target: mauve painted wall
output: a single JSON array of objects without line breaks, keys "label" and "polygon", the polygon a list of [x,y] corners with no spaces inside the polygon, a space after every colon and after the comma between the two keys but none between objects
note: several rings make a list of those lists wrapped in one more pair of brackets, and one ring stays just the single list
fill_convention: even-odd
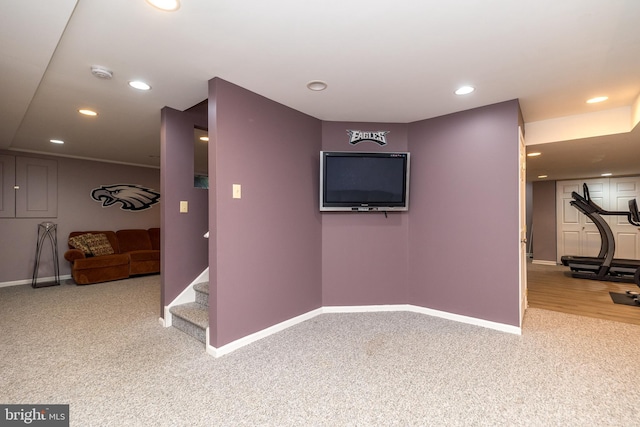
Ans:
[{"label": "mauve painted wall", "polygon": [[534,261],[539,261],[556,262],[557,258],[556,210],[556,181],[541,181],[533,183],[532,188],[533,195],[532,200],[533,217],[532,224],[532,237],[533,257]]},{"label": "mauve painted wall", "polygon": [[[317,203],[319,154],[321,143],[321,121],[215,77],[209,84],[210,173],[215,172],[216,188],[209,206],[209,222],[213,224],[210,242],[210,344],[218,347],[321,306],[321,222]],[[241,184],[242,199],[232,199],[232,184]]]},{"label": "mauve painted wall", "polygon": [[519,287],[518,166],[518,137],[519,103],[515,100],[413,123],[409,127],[409,146],[412,157],[412,180],[409,231],[409,302],[415,305],[510,325],[519,325]]},{"label": "mauve painted wall", "polygon": [[[208,191],[204,189],[194,188],[194,126],[207,127],[207,110],[202,108],[183,112],[166,107],[161,110],[161,163],[162,167],[161,184],[161,192],[163,196],[163,202],[161,218],[161,243],[162,247],[161,258],[161,280],[162,284],[161,307],[168,305],[174,299],[200,274],[208,267],[208,241],[202,236],[208,231]],[[188,201],[188,213],[179,213],[180,201]]]},{"label": "mauve painted wall", "polygon": [[[408,246],[407,247],[409,212],[389,212],[386,219],[384,213],[354,212],[322,212],[322,297],[324,306],[376,305],[381,304],[403,304],[407,302]],[[407,124],[328,122],[323,122],[322,131],[322,151],[360,151],[387,152],[392,151],[403,152],[408,150]],[[348,129],[371,131],[391,131],[387,136],[388,145],[382,146],[372,141],[364,141],[354,146],[349,144]],[[313,194],[318,197],[317,187]]]},{"label": "mauve painted wall", "polygon": [[[57,224],[58,247],[60,275],[70,275],[70,264],[63,259],[64,252],[68,249],[67,239],[70,231],[97,230],[115,230],[129,228],[148,228],[160,226],[160,212],[163,201],[163,194],[159,203],[146,210],[137,212],[121,210],[119,203],[106,208],[89,196],[92,190],[102,185],[124,184],[136,184],[160,191],[160,170],[156,168],[148,168],[102,162],[7,151],[0,151],[3,155],[52,159],[57,162],[58,196],[58,214],[56,218],[0,218],[0,238],[3,243],[0,247],[0,283],[30,280],[33,272],[37,235],[39,222],[50,221]],[[47,246],[42,252],[39,274],[40,278],[54,276],[51,252]]]}]

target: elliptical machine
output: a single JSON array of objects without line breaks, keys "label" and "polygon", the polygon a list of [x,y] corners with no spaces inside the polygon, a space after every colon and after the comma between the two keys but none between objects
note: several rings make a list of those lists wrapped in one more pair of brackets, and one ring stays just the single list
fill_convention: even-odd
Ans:
[{"label": "elliptical machine", "polygon": [[[599,231],[601,239],[601,247],[597,257],[571,256],[565,255],[560,258],[563,265],[570,267],[573,277],[596,280],[619,282],[633,282],[640,288],[640,260],[624,259],[614,259],[615,241],[612,230],[602,216],[625,216],[630,224],[640,227],[640,213],[635,199],[629,200],[629,211],[605,211],[590,198],[588,187],[586,182],[583,187],[584,196],[572,191],[572,200],[570,204],[591,219]],[[631,293],[627,291],[630,296],[637,294],[636,298],[640,298],[640,293]],[[640,305],[640,299],[636,300]]]},{"label": "elliptical machine", "polygon": [[[630,199],[629,202],[629,208],[631,216],[629,220],[630,223],[635,226],[640,227],[640,213],[636,199]],[[634,283],[640,288],[640,268],[638,268],[634,275]],[[636,302],[640,304],[640,293],[636,292],[627,291],[627,294],[634,295]]]}]

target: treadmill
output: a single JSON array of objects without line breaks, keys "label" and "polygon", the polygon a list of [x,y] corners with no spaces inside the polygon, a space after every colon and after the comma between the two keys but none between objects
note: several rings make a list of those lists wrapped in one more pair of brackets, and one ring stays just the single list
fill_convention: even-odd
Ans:
[{"label": "treadmill", "polygon": [[640,260],[626,259],[617,259],[613,257],[615,250],[615,240],[611,228],[601,215],[614,216],[626,216],[630,224],[640,227],[640,213],[638,213],[637,204],[635,199],[629,201],[629,211],[606,211],[590,199],[587,185],[583,184],[584,197],[573,191],[570,204],[591,219],[597,227],[601,237],[601,247],[597,257],[571,256],[565,255],[560,258],[563,265],[570,267],[573,277],[596,280],[619,282],[633,282],[640,287]]}]

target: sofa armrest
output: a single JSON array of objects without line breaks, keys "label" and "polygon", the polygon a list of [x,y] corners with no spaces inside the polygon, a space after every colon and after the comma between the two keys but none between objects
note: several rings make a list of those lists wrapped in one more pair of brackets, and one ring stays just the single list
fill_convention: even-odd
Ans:
[{"label": "sofa armrest", "polygon": [[85,259],[86,257],[84,253],[80,250],[76,249],[71,249],[67,251],[66,251],[64,255],[64,258],[68,261],[72,263],[77,259]]}]

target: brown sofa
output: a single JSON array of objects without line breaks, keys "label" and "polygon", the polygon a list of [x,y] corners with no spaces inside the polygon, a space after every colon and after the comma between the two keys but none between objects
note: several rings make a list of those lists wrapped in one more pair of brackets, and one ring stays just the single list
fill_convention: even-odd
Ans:
[{"label": "brown sofa", "polygon": [[127,278],[133,276],[160,272],[160,228],[152,228],[147,230],[143,229],[130,229],[115,231],[74,231],[69,234],[69,249],[63,257],[72,264],[71,270],[74,281],[79,285],[83,285]]}]

